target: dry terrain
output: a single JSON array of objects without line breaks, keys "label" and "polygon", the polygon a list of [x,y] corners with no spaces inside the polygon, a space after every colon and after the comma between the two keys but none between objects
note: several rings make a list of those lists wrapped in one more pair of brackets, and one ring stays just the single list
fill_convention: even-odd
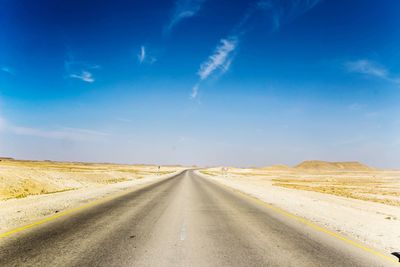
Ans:
[{"label": "dry terrain", "polygon": [[377,266],[398,266],[396,258],[388,253],[383,253],[362,249],[354,244],[346,242],[314,227],[307,227],[302,222],[244,195],[188,170],[167,179],[162,179],[150,184],[132,189],[75,213],[63,213],[53,216],[51,220],[0,239],[0,266],[150,266],[308,266],[350,266],[354,267]]},{"label": "dry terrain", "polygon": [[37,161],[25,161],[1,158],[0,161],[0,200],[15,198],[22,198],[31,195],[40,195],[79,189],[82,188],[110,184],[139,179],[150,176],[168,174],[176,171],[177,167],[172,166],[162,167],[158,171],[158,166],[142,165],[127,165],[109,164],[87,163],[65,162]]},{"label": "dry terrain", "polygon": [[334,162],[312,161],[306,161],[292,168],[284,165],[279,165],[262,168],[247,169],[229,168],[225,172],[220,168],[212,168],[201,172],[215,176],[220,175],[248,177],[250,179],[270,183],[274,186],[277,186],[294,189],[311,191],[374,202],[396,206],[400,206],[400,170],[382,170],[374,169],[357,162]]},{"label": "dry terrain", "polygon": [[[386,254],[399,251],[400,229],[400,171],[374,169],[356,162],[335,162],[308,161],[293,167],[279,165],[262,168],[210,168],[195,172],[202,176],[255,197],[263,201],[337,232],[382,251]],[[177,166],[156,166],[55,162],[20,161],[1,158],[0,165],[0,234],[43,218],[106,196],[161,181],[183,171],[185,168]]]},{"label": "dry terrain", "polygon": [[176,174],[185,168],[178,166],[161,166],[159,171],[158,166],[144,165],[128,165],[89,163],[37,161],[25,161],[1,158],[0,161],[0,234],[17,227],[23,226],[59,212],[76,207],[94,200],[98,199],[143,185],[157,181]]},{"label": "dry terrain", "polygon": [[399,251],[400,229],[400,170],[384,170],[374,169],[357,162],[338,162],[306,161],[294,167],[279,165],[262,168],[243,168],[223,167],[211,168],[199,171],[199,173],[223,184],[256,197],[264,201],[331,229],[356,239],[371,246],[390,253]]}]

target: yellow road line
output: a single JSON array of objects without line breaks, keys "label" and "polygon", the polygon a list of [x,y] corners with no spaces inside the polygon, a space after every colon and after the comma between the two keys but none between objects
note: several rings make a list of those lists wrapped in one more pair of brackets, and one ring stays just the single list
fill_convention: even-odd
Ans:
[{"label": "yellow road line", "polygon": [[[304,224],[318,231],[323,232],[329,235],[361,249],[367,252],[386,260],[388,260],[399,265],[400,265],[398,261],[386,255],[356,242],[339,234],[322,227],[311,222],[303,218],[288,212],[284,210],[263,201],[257,198],[240,191],[224,185],[226,187],[234,191],[251,200],[256,202],[261,205],[277,212],[287,217],[291,218]],[[56,219],[94,206],[107,201],[118,197],[143,187],[147,186],[149,184],[145,184],[136,188],[133,190],[123,191],[111,196],[102,198],[72,209],[70,209],[52,216],[43,219],[12,230],[4,233],[0,233],[0,238],[3,238],[30,228],[32,228]]]},{"label": "yellow road line", "polygon": [[359,248],[369,253],[396,264],[400,266],[400,263],[395,259],[387,255],[375,250],[358,243],[344,236],[332,231],[311,222],[302,217],[295,215],[277,207],[263,201],[258,198],[221,183],[218,183],[225,187],[238,193],[247,198],[269,209],[279,213],[285,216],[300,222],[316,230],[327,234],[346,243]]},{"label": "yellow road line", "polygon": [[0,238],[3,238],[22,231],[31,228],[35,227],[58,218],[61,217],[89,208],[106,201],[124,194],[128,193],[130,191],[124,191],[123,193],[119,192],[119,194],[106,197],[96,200],[93,201],[75,208],[70,209],[40,220],[14,229],[7,232],[3,233],[0,234]]},{"label": "yellow road line", "polygon": [[[106,197],[101,198],[71,209],[58,213],[54,215],[34,222],[11,230],[4,233],[0,233],[0,239],[4,238],[22,231],[41,225],[45,223],[70,214],[95,206],[101,203],[104,203],[110,200],[131,192],[138,190],[151,184],[154,184],[151,182],[149,183],[143,184],[133,188],[129,188]],[[164,178],[166,179],[178,175],[183,172],[179,172],[171,176]],[[159,180],[155,181],[158,182]]]}]

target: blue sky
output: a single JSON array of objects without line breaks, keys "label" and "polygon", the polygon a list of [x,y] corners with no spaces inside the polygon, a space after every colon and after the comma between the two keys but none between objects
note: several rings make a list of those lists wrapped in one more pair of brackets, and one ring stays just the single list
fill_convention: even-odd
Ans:
[{"label": "blue sky", "polygon": [[358,160],[376,167],[399,168],[400,146],[400,2],[393,0],[320,0],[265,0],[243,1],[204,0],[142,1],[122,0],[106,1],[102,0],[56,1],[0,0],[0,154],[17,158],[138,163],[261,166],[282,163],[292,165],[307,159],[316,159],[336,161]]}]

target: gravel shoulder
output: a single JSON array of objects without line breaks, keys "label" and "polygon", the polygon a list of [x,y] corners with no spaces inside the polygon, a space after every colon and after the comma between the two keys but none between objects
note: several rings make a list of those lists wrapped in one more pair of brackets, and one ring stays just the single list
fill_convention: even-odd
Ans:
[{"label": "gravel shoulder", "polygon": [[400,239],[400,208],[396,206],[392,206],[383,204],[310,191],[299,190],[274,186],[272,181],[261,180],[255,177],[242,176],[238,175],[218,176],[209,175],[196,171],[198,175],[215,181],[255,197],[263,201],[305,218],[315,223],[334,231],[339,232],[371,247],[388,254],[400,251],[399,241]]},{"label": "gravel shoulder", "polygon": [[24,198],[9,199],[0,201],[0,233],[3,233],[13,229],[36,221],[55,214],[62,211],[87,203],[96,199],[102,198],[112,194],[136,187],[142,185],[148,184],[171,177],[181,172],[182,168],[170,174],[147,176],[143,178],[139,179],[116,183],[84,187],[76,190],[48,194],[36,195],[31,195]]}]

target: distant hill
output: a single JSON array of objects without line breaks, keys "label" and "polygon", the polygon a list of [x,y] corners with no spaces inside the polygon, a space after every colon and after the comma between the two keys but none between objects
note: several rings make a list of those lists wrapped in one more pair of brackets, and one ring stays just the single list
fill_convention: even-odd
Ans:
[{"label": "distant hill", "polygon": [[310,170],[329,170],[333,171],[338,170],[361,171],[369,171],[374,170],[374,169],[359,162],[330,162],[322,161],[313,160],[309,161],[305,161],[294,167],[297,169]]},{"label": "distant hill", "polygon": [[282,171],[289,170],[292,168],[286,165],[280,164],[277,165],[275,165],[259,168],[263,170],[278,171]]},{"label": "distant hill", "polygon": [[8,157],[0,157],[0,161],[3,160],[8,160],[6,161],[14,160],[14,158]]}]

